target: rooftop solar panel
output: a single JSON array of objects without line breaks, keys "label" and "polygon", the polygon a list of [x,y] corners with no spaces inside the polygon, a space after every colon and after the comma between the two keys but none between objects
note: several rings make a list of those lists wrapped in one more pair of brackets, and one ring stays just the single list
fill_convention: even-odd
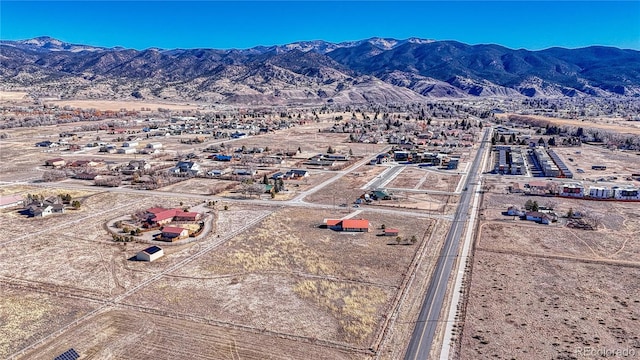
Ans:
[{"label": "rooftop solar panel", "polygon": [[61,354],[54,358],[54,360],[75,360],[79,358],[80,357],[78,353],[72,348],[70,348],[70,349]]},{"label": "rooftop solar panel", "polygon": [[153,246],[143,250],[149,254],[153,254],[161,250],[163,250],[162,249],[156,246]]}]

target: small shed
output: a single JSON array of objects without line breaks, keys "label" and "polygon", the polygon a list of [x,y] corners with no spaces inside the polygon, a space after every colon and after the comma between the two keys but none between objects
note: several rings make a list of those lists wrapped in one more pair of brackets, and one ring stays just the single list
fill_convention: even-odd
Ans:
[{"label": "small shed", "polygon": [[399,232],[399,230],[394,228],[385,228],[384,231],[384,235],[387,236],[398,236]]},{"label": "small shed", "polygon": [[163,249],[157,246],[151,246],[137,253],[136,258],[139,261],[146,261],[151,262],[163,256],[164,254]]}]

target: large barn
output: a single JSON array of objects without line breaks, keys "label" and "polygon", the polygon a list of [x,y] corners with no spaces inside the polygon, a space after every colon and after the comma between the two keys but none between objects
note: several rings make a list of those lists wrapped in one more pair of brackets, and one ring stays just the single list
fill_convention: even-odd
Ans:
[{"label": "large barn", "polygon": [[163,256],[164,254],[163,249],[157,246],[152,246],[150,247],[145,249],[137,253],[136,258],[137,260],[142,261],[146,261],[151,262]]}]

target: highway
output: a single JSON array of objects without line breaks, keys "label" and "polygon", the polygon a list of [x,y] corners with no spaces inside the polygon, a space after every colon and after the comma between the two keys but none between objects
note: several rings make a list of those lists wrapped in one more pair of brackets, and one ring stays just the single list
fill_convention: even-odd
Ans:
[{"label": "highway", "polygon": [[460,241],[468,215],[472,197],[475,191],[475,181],[479,174],[480,168],[488,139],[491,129],[487,127],[465,182],[458,207],[455,214],[454,219],[439,256],[426,293],[404,360],[428,359],[440,320],[440,315],[452,270],[458,254]]}]

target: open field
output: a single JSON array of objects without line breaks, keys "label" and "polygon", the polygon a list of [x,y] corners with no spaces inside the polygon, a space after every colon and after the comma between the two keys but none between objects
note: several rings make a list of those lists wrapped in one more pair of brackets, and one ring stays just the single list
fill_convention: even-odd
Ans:
[{"label": "open field", "polygon": [[143,101],[129,101],[107,100],[45,100],[45,104],[55,105],[60,107],[69,106],[76,108],[89,109],[118,111],[122,109],[133,110],[141,110],[141,108],[150,108],[155,111],[159,108],[174,110],[195,110],[203,107],[199,105],[167,103]]},{"label": "open field", "polygon": [[346,175],[317,192],[306,197],[305,201],[317,203],[336,205],[337,206],[343,203],[350,204],[354,202],[359,197],[367,191],[360,188],[384,171],[387,167],[379,166],[374,166],[362,165],[356,172]]},{"label": "open field", "polygon": [[24,102],[29,100],[31,99],[27,98],[28,93],[26,92],[12,91],[4,91],[0,90],[0,103],[11,102]]},{"label": "open field", "polygon": [[640,303],[636,295],[640,290],[636,280],[640,273],[637,267],[612,266],[483,251],[477,251],[474,260],[473,278],[468,302],[460,355],[460,359],[539,358],[580,359],[579,349],[589,347],[616,350],[635,349],[636,355],[640,349]]},{"label": "open field", "polygon": [[[614,132],[640,135],[640,122],[634,121],[628,121],[622,118],[587,118],[583,120],[566,119],[549,117],[537,115],[516,115],[522,118],[528,118],[546,121],[557,126],[571,126],[587,128],[587,127],[601,129]],[[497,118],[507,119],[511,114],[507,113],[505,114],[496,114]]]},{"label": "open field", "polygon": [[333,349],[308,343],[302,345],[299,341],[263,334],[209,324],[205,321],[195,322],[192,318],[186,319],[138,311],[141,309],[124,307],[125,308],[103,312],[86,321],[36,350],[25,355],[23,359],[50,359],[72,347],[82,354],[82,358],[103,359],[223,359],[300,359],[312,354],[319,359],[354,359],[358,357],[337,349]]},{"label": "open field", "polygon": [[[220,249],[187,266],[128,299],[128,304],[139,304],[164,311],[186,312],[209,319],[303,337],[311,337],[356,347],[367,348],[371,343],[403,279],[402,275],[411,261],[417,245],[395,245],[395,239],[375,236],[382,223],[398,228],[405,240],[414,235],[421,242],[430,222],[425,220],[369,216],[371,233],[345,234],[317,227],[324,218],[332,217],[332,212],[300,210],[280,210],[266,218],[256,231],[238,237],[224,244]],[[282,302],[288,304],[286,308],[281,307]]]},{"label": "open field", "polygon": [[[478,235],[459,351],[461,359],[516,358],[546,358],[579,359],[581,349],[588,347],[640,351],[640,303],[634,296],[640,290],[635,279],[640,273],[640,248],[635,240],[640,238],[640,217],[636,213],[637,204],[629,203],[601,202],[558,198],[547,198],[500,194],[500,190],[485,196]],[[541,205],[550,202],[560,217],[570,209],[598,215],[600,227],[595,231],[571,229],[564,226],[566,219],[560,218],[557,224],[543,225],[502,215],[508,204],[520,206],[528,199],[537,200]]]},{"label": "open field", "polygon": [[[0,283],[0,331],[3,335],[0,339],[0,357],[5,358],[22,347],[45,335],[54,331],[61,326],[73,321],[80,316],[90,311],[98,305],[91,302],[66,298],[19,288]],[[4,284],[4,279],[0,278]]]},{"label": "open field", "polygon": [[351,148],[355,156],[368,154],[372,156],[387,146],[386,144],[349,143],[349,134],[345,133],[337,133],[319,132],[319,130],[327,128],[331,125],[331,122],[310,123],[294,127],[263,135],[238,140],[233,143],[233,147],[240,147],[244,145],[247,147],[268,147],[272,150],[281,151],[296,151],[299,147],[304,155],[312,156],[320,153],[324,153],[330,146],[339,153],[347,154]]},{"label": "open field", "polygon": [[461,176],[457,172],[453,171],[448,172],[444,171],[437,171],[422,169],[415,167],[407,167],[402,170],[402,172],[386,186],[390,188],[400,188],[418,190],[428,190],[447,191],[451,192],[455,191]]},{"label": "open field", "polygon": [[[370,233],[346,234],[318,227],[324,218],[345,216],[344,211],[279,210],[267,218],[253,231],[238,236],[198,260],[165,275],[155,282],[124,299],[120,309],[104,311],[72,327],[53,341],[46,342],[24,358],[54,355],[73,347],[85,356],[125,358],[133,353],[140,358],[170,358],[178,353],[201,358],[219,358],[219,349],[229,349],[248,358],[300,358],[295,354],[316,354],[321,358],[362,358],[379,335],[419,244],[429,238],[430,220],[369,214]],[[179,200],[109,194],[97,194],[89,197],[83,206],[89,214],[110,208],[116,209],[85,220],[82,227],[66,225],[67,221],[77,219],[63,216],[41,219],[40,228],[50,228],[44,223],[54,221],[60,226],[0,247],[0,255],[5,259],[0,274],[7,283],[14,287],[24,283],[39,293],[57,293],[72,305],[64,307],[74,314],[88,311],[87,303],[96,308],[103,301],[123,293],[193,254],[216,238],[216,233],[198,243],[165,247],[165,257],[150,264],[127,260],[146,245],[133,243],[125,245],[111,242],[102,224],[115,216],[133,212],[137,209],[174,202]],[[260,213],[237,204],[230,204],[229,211],[219,211],[218,234],[229,233]],[[24,325],[35,337],[5,348],[5,353],[11,353],[72,321],[70,314],[43,330]],[[417,245],[397,245],[394,238],[376,236],[382,224],[399,229],[404,242],[416,235]],[[158,347],[151,350],[139,347],[142,338],[146,345]],[[259,345],[263,342],[270,347],[261,354]],[[48,317],[56,313],[55,309],[44,308]],[[189,333],[193,336],[168,336],[174,333]],[[426,245],[437,252],[438,243]],[[31,219],[18,219],[25,227]],[[297,350],[283,351],[288,347],[297,345]],[[208,344],[198,348],[198,340]],[[398,331],[409,330],[400,325]]]},{"label": "open field", "polygon": [[[367,191],[360,188],[366,184],[372,179],[379,175],[387,167],[379,166],[364,166],[359,168],[357,176],[348,175],[330,184],[321,190],[305,198],[306,201],[311,202],[334,205],[346,204],[350,207],[353,202]],[[369,206],[383,206],[426,210],[432,212],[448,213],[454,208],[457,201],[457,196],[425,194],[418,192],[410,192],[391,190],[396,200],[381,200],[372,202]]]},{"label": "open field", "polygon": [[[582,179],[597,180],[604,177],[615,176],[622,180],[634,173],[640,173],[640,157],[637,152],[627,151],[609,150],[599,146],[589,145],[584,144],[580,147],[562,147],[554,148],[554,151],[562,157],[565,163],[573,172],[575,179]],[[604,165],[608,168],[605,170],[592,170],[592,165]],[[584,170],[584,173],[578,173],[577,168]],[[575,161],[569,161],[568,158],[572,158]]]},{"label": "open field", "polygon": [[173,192],[178,192],[190,194],[195,194],[208,195],[217,194],[228,188],[229,186],[234,187],[238,186],[237,182],[233,181],[216,179],[209,179],[193,178],[157,189],[160,191]]}]

